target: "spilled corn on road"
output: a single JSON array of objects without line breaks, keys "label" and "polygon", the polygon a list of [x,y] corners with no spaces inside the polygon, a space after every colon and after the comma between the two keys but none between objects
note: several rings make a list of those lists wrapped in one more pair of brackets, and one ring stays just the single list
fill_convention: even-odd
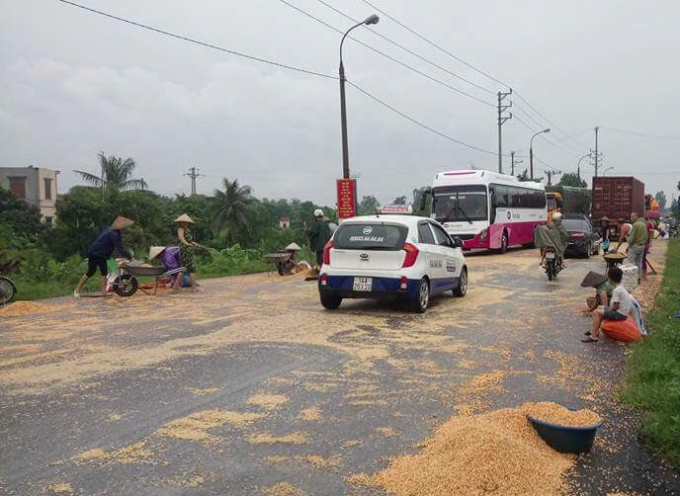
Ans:
[{"label": "spilled corn on road", "polygon": [[[640,447],[636,437],[636,415],[613,400],[622,370],[626,346],[607,341],[591,346],[579,342],[590,321],[578,313],[588,292],[577,286],[588,270],[605,270],[600,260],[571,260],[556,282],[548,282],[534,250],[515,250],[503,255],[469,255],[471,285],[466,298],[438,297],[424,316],[407,313],[399,305],[347,300],[337,312],[324,311],[318,302],[315,285],[297,277],[284,278],[264,274],[205,281],[198,295],[91,299],[59,299],[29,304],[19,303],[0,313],[0,495],[161,495],[372,495],[385,494],[378,488],[348,482],[356,474],[377,472],[387,467],[390,457],[417,452],[436,426],[453,416],[466,416],[530,402],[549,401],[596,411],[606,420],[592,453],[579,458],[566,476],[567,494],[680,494],[680,483],[675,473]],[[663,246],[655,247],[655,267],[663,264]]]}]

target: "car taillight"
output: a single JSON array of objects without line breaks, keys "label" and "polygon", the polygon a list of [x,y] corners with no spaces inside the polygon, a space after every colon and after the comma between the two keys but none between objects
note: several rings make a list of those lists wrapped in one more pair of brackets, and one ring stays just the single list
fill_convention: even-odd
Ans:
[{"label": "car taillight", "polygon": [[324,246],[323,253],[323,264],[326,265],[330,265],[331,261],[330,260],[330,251],[333,245],[331,240]]},{"label": "car taillight", "polygon": [[406,290],[408,287],[408,278],[404,276],[403,275],[400,279],[400,289],[402,290]]},{"label": "car taillight", "polygon": [[412,267],[415,263],[419,253],[419,251],[417,247],[410,243],[405,243],[402,249],[407,253],[402,266],[403,268]]},{"label": "car taillight", "polygon": [[328,277],[326,274],[322,274],[320,277],[320,285],[323,286],[327,286],[328,284]]},{"label": "car taillight", "polygon": [[581,238],[585,237],[585,233],[575,233],[571,235],[573,236],[571,237],[576,238]]}]

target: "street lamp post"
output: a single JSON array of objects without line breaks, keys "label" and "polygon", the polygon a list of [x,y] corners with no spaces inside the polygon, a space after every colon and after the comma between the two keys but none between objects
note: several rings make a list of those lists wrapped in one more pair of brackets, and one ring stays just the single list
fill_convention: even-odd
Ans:
[{"label": "street lamp post", "polygon": [[611,166],[607,168],[602,172],[602,176],[605,176],[607,172],[608,171],[614,168],[614,166]]},{"label": "street lamp post", "polygon": [[343,179],[350,179],[349,167],[348,148],[347,122],[346,111],[345,84],[346,81],[342,56],[342,50],[345,39],[351,31],[359,26],[377,24],[379,21],[379,17],[375,14],[370,16],[363,21],[351,27],[344,35],[340,44],[340,62],[339,69],[340,91],[341,115],[343,158]]},{"label": "street lamp post", "polygon": [[589,153],[580,158],[578,162],[577,169],[577,176],[579,181],[581,180],[580,173],[580,165],[583,159],[593,156]]},{"label": "street lamp post", "polygon": [[550,128],[547,128],[543,130],[538,132],[533,135],[530,141],[530,177],[532,181],[534,179],[533,168],[533,141],[535,137],[539,135],[544,133],[548,133],[551,131]]}]

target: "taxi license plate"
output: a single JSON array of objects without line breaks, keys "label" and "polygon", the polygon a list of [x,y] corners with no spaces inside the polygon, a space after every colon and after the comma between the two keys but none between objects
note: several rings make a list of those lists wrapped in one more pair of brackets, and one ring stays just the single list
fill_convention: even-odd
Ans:
[{"label": "taxi license plate", "polygon": [[372,291],[372,278],[366,277],[355,277],[353,283],[353,290],[359,292],[368,292]]},{"label": "taxi license plate", "polygon": [[553,252],[547,252],[546,254],[546,258],[549,259],[555,259],[555,253]]}]

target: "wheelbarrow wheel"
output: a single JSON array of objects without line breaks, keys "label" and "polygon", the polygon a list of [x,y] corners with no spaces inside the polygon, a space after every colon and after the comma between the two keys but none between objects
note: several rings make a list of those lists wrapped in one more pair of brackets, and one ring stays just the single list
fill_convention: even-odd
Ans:
[{"label": "wheelbarrow wheel", "polygon": [[114,286],[114,290],[117,295],[121,297],[129,297],[135,294],[138,289],[138,283],[137,278],[129,274],[125,274],[120,276],[117,282]]}]

